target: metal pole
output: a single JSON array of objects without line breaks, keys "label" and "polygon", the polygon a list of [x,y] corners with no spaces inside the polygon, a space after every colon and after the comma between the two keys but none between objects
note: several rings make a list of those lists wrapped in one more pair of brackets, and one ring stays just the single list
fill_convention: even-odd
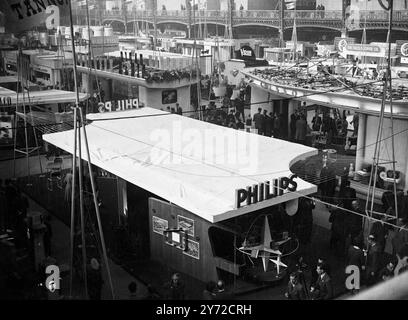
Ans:
[{"label": "metal pole", "polygon": [[70,235],[70,295],[72,298],[73,275],[73,267],[74,245],[75,219],[75,197],[76,175],[76,161],[77,139],[77,108],[74,108],[74,146],[72,162],[72,177],[71,184],[72,182],[71,191],[71,222],[70,226],[71,230]]},{"label": "metal pole", "polygon": [[125,29],[125,34],[127,34],[127,22],[126,5],[125,0],[122,0],[122,13],[124,16],[124,21],[125,27],[124,25]]},{"label": "metal pole", "polygon": [[285,11],[284,9],[285,5],[285,0],[281,0],[280,7],[280,12],[281,16],[280,17],[280,47],[283,48],[284,46],[284,29]]},{"label": "metal pole", "polygon": [[[21,85],[21,79],[19,69],[19,63],[17,58],[18,73],[17,76],[17,81],[16,100],[16,109],[14,123],[15,123],[14,128],[15,128],[14,137],[14,143],[13,162],[13,178],[16,179],[16,149],[17,145],[18,121],[18,117],[17,113],[18,113],[19,93],[19,89]],[[19,44],[19,50],[17,51],[20,51],[20,46]]]},{"label": "metal pole", "polygon": [[[72,168],[73,176],[72,192],[71,207],[71,266],[73,263],[73,234],[74,230],[72,229],[73,225],[75,208],[75,185],[76,181],[75,176],[76,172],[76,160],[77,126],[77,112],[79,108],[79,96],[77,80],[77,65],[75,45],[74,36],[73,24],[72,7],[72,0],[70,0],[69,3],[70,32],[71,34],[71,43],[73,59],[73,71],[75,91],[76,95],[75,96],[74,119],[74,139],[75,139],[74,143],[73,164]],[[71,276],[70,274],[71,287],[70,291],[72,295],[72,280],[73,276],[72,271],[72,266],[71,268]]]},{"label": "metal pole", "polygon": [[[88,93],[91,93],[93,86],[93,84],[91,88],[92,80],[92,64],[91,49],[92,51],[90,24],[89,5],[88,0],[86,0],[86,19],[88,31],[88,54],[89,74],[88,83],[87,87]],[[95,70],[96,68],[96,61],[94,61],[95,65]]]},{"label": "metal pole", "polygon": [[156,51],[157,45],[157,9],[157,0],[153,0],[153,9],[154,27],[154,40],[153,47],[154,51]]},{"label": "metal pole", "polygon": [[[378,163],[380,151],[381,144],[381,140],[383,129],[383,123],[385,108],[386,101],[387,83],[386,79],[384,79],[383,88],[383,94],[380,113],[379,125],[377,133],[375,148],[373,157],[373,161],[374,171],[372,170],[370,174],[370,178],[369,180],[367,197],[365,209],[367,215],[368,211],[369,199],[371,195],[371,200],[370,217],[372,216],[375,194],[375,187],[378,169]],[[370,192],[372,183],[373,184],[372,195]],[[374,178],[374,183],[373,181]]]},{"label": "metal pole", "polygon": [[393,4],[393,0],[389,0],[389,18],[388,41],[388,58],[387,73],[387,77],[389,82],[390,102],[390,113],[391,129],[392,151],[392,162],[394,177],[393,185],[394,189],[395,213],[396,219],[398,219],[398,211],[397,194],[397,190],[395,174],[396,173],[395,162],[395,148],[394,135],[393,112],[393,98],[392,93],[393,95],[392,85],[391,62],[391,43],[393,16],[394,8]]},{"label": "metal pole", "polygon": [[344,34],[345,37],[347,37],[347,32],[346,19],[347,1],[348,0],[342,0],[342,35]]},{"label": "metal pole", "polygon": [[26,115],[25,94],[25,73],[24,75],[25,66],[22,55],[22,51],[20,50],[18,54],[18,70],[21,74],[21,80],[20,82],[22,87],[22,91],[23,103],[22,103],[24,118],[24,124],[25,146],[26,159],[27,169],[28,178],[27,182],[27,186],[31,185],[30,181],[31,179],[29,160],[29,152],[28,141],[27,122]]},{"label": "metal pole", "polygon": [[[100,216],[98,201],[96,195],[96,191],[94,178],[92,172],[92,167],[91,165],[89,148],[85,125],[83,125],[82,128],[83,132],[86,151],[88,167],[91,183],[93,198],[96,214],[99,232],[100,234],[101,243],[105,265],[107,270],[108,279],[110,284],[112,298],[115,299],[113,285],[107,255],[103,232]],[[80,114],[82,124],[84,123],[82,111]]]},{"label": "metal pole", "polygon": [[[80,209],[80,219],[81,227],[82,259],[82,263],[84,279],[85,289],[85,296],[87,299],[88,295],[87,272],[86,268],[87,266],[86,248],[85,233],[84,211],[83,192],[84,192],[83,187],[83,180],[82,159],[81,136],[81,128],[83,125],[82,121],[82,117],[80,117],[78,132],[78,140],[79,162],[78,160],[79,166],[79,187]],[[79,113],[82,114],[82,108],[79,108]]]}]

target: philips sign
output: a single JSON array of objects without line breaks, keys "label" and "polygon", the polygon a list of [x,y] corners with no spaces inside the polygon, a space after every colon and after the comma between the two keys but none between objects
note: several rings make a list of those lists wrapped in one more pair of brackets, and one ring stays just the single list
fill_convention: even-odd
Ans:
[{"label": "philips sign", "polygon": [[123,111],[133,109],[138,109],[140,108],[138,99],[125,99],[127,100],[109,101],[108,101],[104,103],[102,102],[98,104],[98,109],[100,113],[106,112]]}]

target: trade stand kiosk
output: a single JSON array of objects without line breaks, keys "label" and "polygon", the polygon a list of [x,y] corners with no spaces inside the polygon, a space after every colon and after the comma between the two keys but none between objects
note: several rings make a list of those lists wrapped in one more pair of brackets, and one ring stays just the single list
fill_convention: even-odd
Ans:
[{"label": "trade stand kiosk", "polygon": [[[128,187],[137,186],[149,193],[144,200],[148,205],[145,213],[140,209],[137,214],[144,217],[139,223],[146,223],[145,231],[148,236],[144,245],[150,247],[150,258],[202,281],[233,278],[258,277],[272,272],[277,279],[287,265],[286,257],[296,250],[296,239],[285,230],[285,222],[297,209],[297,198],[317,192],[316,186],[306,182],[290,172],[290,166],[298,160],[317,154],[317,150],[301,145],[220,126],[151,108],[145,107],[140,109],[87,115],[92,122],[86,126],[92,164],[126,181]],[[43,139],[68,152],[73,150],[73,130],[44,135]],[[118,191],[119,202],[124,203],[118,215],[123,217],[131,214],[126,202],[131,201],[134,196]],[[82,158],[87,160],[87,156],[83,153]]]}]

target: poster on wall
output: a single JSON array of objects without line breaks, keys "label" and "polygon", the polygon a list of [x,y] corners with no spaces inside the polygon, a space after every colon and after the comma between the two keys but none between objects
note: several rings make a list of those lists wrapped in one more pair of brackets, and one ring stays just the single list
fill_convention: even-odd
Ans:
[{"label": "poster on wall", "polygon": [[187,247],[183,253],[184,254],[190,256],[198,260],[199,260],[199,243],[195,241],[190,240],[189,239],[187,243]]},{"label": "poster on wall", "polygon": [[190,219],[180,215],[178,215],[177,218],[177,228],[180,229],[184,230],[186,234],[191,236],[194,237],[194,220]]},{"label": "poster on wall", "polygon": [[164,235],[164,230],[168,229],[168,221],[164,219],[158,218],[160,217],[153,216],[152,219],[153,232],[157,233],[158,234]]},{"label": "poster on wall", "polygon": [[162,104],[172,104],[177,102],[177,90],[175,89],[171,90],[163,90],[162,93]]},{"label": "poster on wall", "polygon": [[166,244],[177,247],[179,249],[184,250],[186,238],[184,233],[182,232],[176,231],[172,231],[170,232],[166,232],[164,233],[165,241]]}]

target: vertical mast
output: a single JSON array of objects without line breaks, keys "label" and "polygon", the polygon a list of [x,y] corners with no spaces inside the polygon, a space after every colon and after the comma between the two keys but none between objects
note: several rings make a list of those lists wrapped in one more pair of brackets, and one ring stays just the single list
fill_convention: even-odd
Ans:
[{"label": "vertical mast", "polygon": [[[393,0],[388,0],[388,8],[379,0],[380,5],[387,11],[389,16],[388,33],[387,37],[388,47],[387,68],[383,80],[383,95],[378,129],[373,160],[373,169],[370,175],[366,205],[366,213],[372,217],[374,210],[374,200],[376,185],[376,181],[378,173],[378,166],[381,164],[392,164],[393,174],[393,190],[394,194],[395,216],[398,220],[398,212],[397,193],[395,173],[395,154],[394,135],[393,112],[392,82],[391,65],[391,50],[393,14]],[[392,161],[380,162],[381,149],[381,145],[385,113],[385,109],[387,102],[387,95],[389,95],[390,121],[392,152]],[[370,210],[368,210],[370,195],[371,197],[371,203]],[[371,185],[373,186],[371,191]]]},{"label": "vertical mast", "polygon": [[284,32],[285,8],[285,0],[280,0],[280,32],[279,45],[282,49],[284,46]]},{"label": "vertical mast", "polygon": [[153,46],[153,50],[156,51],[157,45],[157,8],[157,0],[153,0],[153,10],[154,28],[154,37]]},{"label": "vertical mast", "polygon": [[[80,136],[82,128],[86,154],[87,154],[88,169],[92,187],[92,192],[99,232],[104,261],[111,290],[112,298],[115,299],[113,285],[109,265],[103,232],[100,220],[100,216],[98,202],[96,196],[95,184],[92,171],[91,164],[90,155],[82,109],[79,103],[79,97],[77,71],[77,61],[74,36],[73,25],[72,5],[71,0],[68,2],[69,6],[69,13],[73,66],[73,70],[75,91],[74,123],[74,145],[73,155],[72,178],[71,221],[71,233],[70,237],[71,243],[71,258],[70,262],[71,266],[71,271],[70,280],[71,284],[70,291],[72,294],[72,284],[73,276],[72,271],[74,251],[74,225],[75,203],[75,195],[76,181],[75,183],[76,170],[77,136],[78,138],[78,144],[81,144]],[[79,185],[81,216],[82,242],[83,248],[85,247],[84,238],[84,226],[83,211],[82,168],[81,158],[82,154],[80,146],[79,149]],[[86,277],[86,256],[84,257],[85,250],[83,252],[84,273]],[[87,291],[86,278],[85,280],[85,290]],[[78,120],[78,125],[75,124]]]}]

